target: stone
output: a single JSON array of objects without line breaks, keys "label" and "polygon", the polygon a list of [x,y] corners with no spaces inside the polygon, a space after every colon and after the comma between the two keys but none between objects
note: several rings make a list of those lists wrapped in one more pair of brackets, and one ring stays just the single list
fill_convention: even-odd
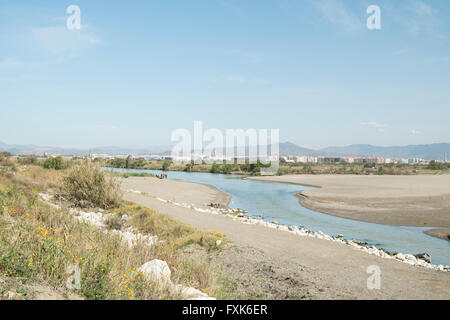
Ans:
[{"label": "stone", "polygon": [[216,300],[215,298],[211,297],[210,297],[205,293],[201,292],[201,291],[191,287],[185,287],[181,285],[176,285],[174,288],[175,293],[180,295],[182,300]]},{"label": "stone", "polygon": [[131,218],[127,215],[125,214],[120,218],[124,221],[129,221]]},{"label": "stone", "polygon": [[163,284],[171,284],[171,271],[168,265],[165,261],[160,260],[156,259],[142,265],[137,271],[142,273],[146,279],[152,282],[155,282]]},{"label": "stone", "polygon": [[430,255],[426,253],[420,253],[422,254],[417,254],[414,256],[418,259],[426,261],[426,262],[431,264],[432,262]]},{"label": "stone", "polygon": [[401,253],[399,253],[394,257],[397,259],[403,261],[407,260],[406,259],[405,255]]},{"label": "stone", "polygon": [[417,262],[417,260],[415,256],[410,254],[406,254],[405,256],[407,261],[409,261],[415,263]]}]

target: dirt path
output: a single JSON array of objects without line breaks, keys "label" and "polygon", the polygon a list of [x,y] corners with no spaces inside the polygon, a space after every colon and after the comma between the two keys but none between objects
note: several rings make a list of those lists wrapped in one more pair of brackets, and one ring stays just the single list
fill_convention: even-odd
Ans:
[{"label": "dirt path", "polygon": [[[281,281],[278,286],[289,288],[293,282],[303,294],[306,290],[313,298],[330,299],[450,299],[450,274],[412,266],[396,261],[384,259],[358,251],[352,247],[324,240],[296,236],[290,233],[255,225],[247,225],[233,220],[224,216],[198,212],[194,210],[175,206],[169,203],[164,203],[154,198],[130,192],[126,192],[124,198],[166,214],[192,226],[209,230],[219,230],[243,251],[227,257],[228,265],[233,266],[233,258],[236,265],[245,265],[245,261],[258,260],[259,265],[269,265],[274,274],[271,279],[284,278],[279,274],[290,275],[291,284]],[[124,181],[123,188],[143,191],[155,196],[180,202],[205,204],[222,199],[224,204],[229,203],[226,195],[217,195],[221,192],[205,185],[169,180],[162,181],[150,178],[129,178]],[[381,271],[381,290],[367,290],[367,280],[370,275],[366,273],[367,267],[377,265]],[[242,268],[240,276],[252,279],[253,275]],[[256,256],[248,250],[256,250],[262,252]],[[259,281],[265,281],[262,277]]]}]

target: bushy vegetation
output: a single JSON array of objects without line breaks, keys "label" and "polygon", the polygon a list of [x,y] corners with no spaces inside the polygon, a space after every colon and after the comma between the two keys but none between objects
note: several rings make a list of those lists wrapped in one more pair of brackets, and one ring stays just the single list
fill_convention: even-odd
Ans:
[{"label": "bushy vegetation", "polygon": [[46,159],[43,163],[43,167],[46,169],[62,170],[68,168],[68,164],[66,163],[62,157],[58,156],[59,157],[54,157]]},{"label": "bushy vegetation", "polygon": [[430,170],[448,170],[449,166],[448,164],[443,163],[439,163],[435,161],[431,161],[429,165],[426,168]]},{"label": "bushy vegetation", "polygon": [[[259,162],[255,164],[221,163],[208,164],[203,161],[200,165],[192,161],[186,164],[176,163],[170,160],[152,160],[138,159],[136,160],[128,161],[128,169],[135,169],[173,171],[198,172],[204,172],[228,174],[244,174],[259,175],[262,167],[267,167],[271,164],[266,165]],[[113,168],[127,168],[127,159],[112,159],[105,162],[105,166]]]},{"label": "bushy vegetation", "polygon": [[162,165],[162,166],[161,170],[166,171],[169,169],[172,164],[172,161],[168,160],[165,160]]},{"label": "bushy vegetation", "polygon": [[22,165],[37,165],[39,162],[38,158],[36,156],[32,155],[30,156],[28,156],[21,158],[18,159],[18,163]]},{"label": "bushy vegetation", "polygon": [[363,175],[406,175],[429,174],[433,174],[438,170],[447,170],[446,166],[439,166],[439,164],[427,166],[418,164],[396,164],[392,163],[388,164],[364,163],[365,164],[357,163],[349,163],[343,162],[330,164],[324,163],[287,163],[281,160],[278,175],[299,174],[340,174]]},{"label": "bushy vegetation", "polygon": [[16,170],[15,166],[15,162],[11,159],[11,154],[8,152],[0,152],[0,166],[5,167],[7,167],[14,171]]},{"label": "bushy vegetation", "polygon": [[76,206],[84,208],[87,207],[96,207],[108,209],[116,207],[119,205],[122,195],[120,188],[120,184],[118,180],[107,172],[100,169],[100,167],[87,162],[86,162],[78,166],[73,168],[63,180],[62,185],[59,190],[59,195],[68,201],[73,202]]},{"label": "bushy vegetation", "polygon": [[143,173],[129,172],[117,172],[113,171],[110,173],[117,177],[125,178],[134,177],[155,177],[155,175],[151,173],[141,172]]}]

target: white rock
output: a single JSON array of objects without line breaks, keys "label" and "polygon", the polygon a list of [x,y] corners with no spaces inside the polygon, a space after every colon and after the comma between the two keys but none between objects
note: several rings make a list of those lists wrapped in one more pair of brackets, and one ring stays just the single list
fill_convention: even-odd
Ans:
[{"label": "white rock", "polygon": [[171,284],[171,272],[168,264],[164,261],[156,259],[142,265],[137,271],[142,273],[147,279],[152,282],[156,282],[162,284]]},{"label": "white rock", "polygon": [[405,261],[406,260],[406,256],[404,254],[400,253],[399,253],[394,257],[397,259],[401,261]]},{"label": "white rock", "polygon": [[79,211],[79,217],[75,217],[80,221],[86,222],[97,227],[102,228],[106,227],[104,220],[105,222],[105,217],[102,213],[88,212]]},{"label": "white rock", "polygon": [[190,287],[185,287],[181,285],[176,285],[174,288],[175,293],[180,295],[182,300],[216,300],[215,298],[211,297],[197,289]]}]

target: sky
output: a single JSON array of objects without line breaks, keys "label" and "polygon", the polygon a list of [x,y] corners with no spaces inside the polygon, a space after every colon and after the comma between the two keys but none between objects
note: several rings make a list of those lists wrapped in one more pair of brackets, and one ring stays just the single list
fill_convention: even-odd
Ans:
[{"label": "sky", "polygon": [[[182,127],[193,131],[194,121],[202,121],[205,129],[280,129],[280,141],[288,141],[310,148],[356,144],[371,144],[383,146],[450,142],[450,2],[446,0],[178,0],[167,1],[153,0],[112,1],[100,0],[41,1],[1,0],[0,8],[0,141],[9,144],[31,144],[71,148],[87,148],[101,146],[144,147],[168,145],[173,131]],[[366,25],[368,6],[376,4],[381,9],[381,30],[369,30]],[[81,11],[81,30],[69,30],[65,24],[70,15],[65,12],[70,5],[78,5]]]}]

